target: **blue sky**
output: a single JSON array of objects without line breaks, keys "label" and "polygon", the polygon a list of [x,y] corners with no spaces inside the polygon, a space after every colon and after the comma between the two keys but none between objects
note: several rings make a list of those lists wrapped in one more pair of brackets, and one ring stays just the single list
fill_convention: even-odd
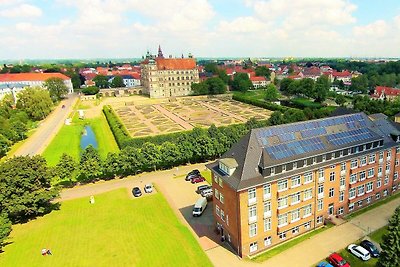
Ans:
[{"label": "blue sky", "polygon": [[0,0],[0,59],[75,58],[141,57],[148,49],[154,53],[160,43],[166,55],[179,56],[190,52],[199,57],[337,57],[400,57],[400,1],[393,0],[229,0],[77,0]]}]

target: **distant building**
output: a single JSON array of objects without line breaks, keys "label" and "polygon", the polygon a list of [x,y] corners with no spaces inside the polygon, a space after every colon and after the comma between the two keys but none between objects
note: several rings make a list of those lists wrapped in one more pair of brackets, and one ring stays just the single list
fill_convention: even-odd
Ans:
[{"label": "distant building", "polygon": [[161,48],[159,46],[158,56],[153,56],[148,52],[145,59],[142,63],[141,84],[144,88],[144,93],[149,95],[152,98],[164,98],[174,96],[185,96],[191,94],[191,84],[199,82],[199,74],[196,61],[190,54],[188,58],[164,58]]},{"label": "distant building", "polygon": [[400,96],[400,90],[399,88],[395,88],[382,86],[376,86],[374,92],[371,96],[371,98],[375,99],[384,100],[392,100],[397,97]]},{"label": "distant building", "polygon": [[4,97],[5,93],[13,91],[9,89],[15,88],[13,90],[20,91],[26,87],[34,87],[36,86],[43,87],[45,81],[51,78],[61,78],[64,82],[68,89],[68,93],[73,93],[73,86],[71,80],[71,78],[61,73],[18,73],[12,74],[0,74],[0,84],[2,87],[0,95],[0,98]]},{"label": "distant building", "polygon": [[264,77],[250,77],[250,81],[252,82],[254,88],[256,89],[260,88],[265,87],[271,82],[269,81]]}]

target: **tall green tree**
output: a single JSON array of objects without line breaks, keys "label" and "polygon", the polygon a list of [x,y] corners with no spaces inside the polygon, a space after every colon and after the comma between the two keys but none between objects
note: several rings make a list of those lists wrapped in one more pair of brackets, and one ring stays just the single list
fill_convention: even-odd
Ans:
[{"label": "tall green tree", "polygon": [[83,182],[90,182],[102,176],[103,172],[102,167],[103,166],[98,152],[93,146],[89,145],[83,152],[81,156],[79,168],[79,174],[78,179]]},{"label": "tall green tree", "polygon": [[256,76],[268,78],[267,79],[271,78],[270,77],[271,72],[267,67],[263,66],[260,66],[255,68],[255,72]]},{"label": "tall green tree", "polygon": [[1,252],[5,241],[9,235],[11,231],[11,221],[10,221],[5,213],[1,214],[0,215],[0,252]]},{"label": "tall green tree", "polygon": [[125,87],[125,85],[123,81],[123,78],[121,76],[117,75],[112,79],[110,86],[113,88],[124,87]]},{"label": "tall green tree", "polygon": [[312,92],[312,96],[315,100],[317,102],[321,103],[326,100],[330,87],[330,82],[328,76],[324,75],[323,75],[317,79],[315,83],[315,88],[313,94]]},{"label": "tall green tree", "polygon": [[247,73],[235,73],[234,78],[232,82],[232,86],[233,90],[244,92],[245,92],[253,88],[252,82],[251,82]]},{"label": "tall green tree", "polygon": [[0,210],[7,214],[8,218],[14,222],[21,222],[36,216],[44,214],[50,211],[52,206],[51,202],[59,193],[59,189],[51,185],[51,181],[53,177],[47,166],[45,159],[41,156],[36,156],[32,157],[26,156],[12,158],[0,164]]},{"label": "tall green tree", "polygon": [[48,91],[37,87],[27,88],[19,93],[18,95],[17,108],[23,111],[25,111],[28,116],[34,120],[40,120],[45,118],[51,111],[53,104]]},{"label": "tall green tree", "polygon": [[265,100],[269,101],[273,101],[277,100],[278,96],[278,92],[275,85],[273,84],[269,84],[267,87],[265,94]]},{"label": "tall green tree", "polygon": [[1,134],[0,135],[0,158],[5,156],[10,149],[12,144],[13,143]]},{"label": "tall green tree", "polygon": [[143,144],[141,148],[141,152],[143,156],[143,167],[147,170],[155,170],[159,165],[161,161],[161,154],[158,146],[153,143],[147,142]]},{"label": "tall green tree", "polygon": [[294,80],[287,78],[285,78],[280,81],[280,90],[283,92],[289,93],[289,89],[290,85],[294,82]]},{"label": "tall green tree", "polygon": [[346,100],[345,96],[339,94],[335,97],[335,101],[338,105],[343,106],[344,104],[345,102],[346,104]]},{"label": "tall green tree", "polygon": [[381,244],[382,251],[378,260],[377,267],[389,267],[400,266],[400,205],[395,211],[393,215],[389,220],[388,228],[388,232],[383,236],[383,240]]},{"label": "tall green tree", "polygon": [[96,75],[93,79],[93,80],[95,83],[96,87],[101,88],[109,88],[109,83],[107,77],[103,75]]},{"label": "tall green tree", "polygon": [[75,172],[77,169],[77,162],[69,155],[65,153],[63,153],[59,161],[56,166],[56,170],[57,174],[60,178],[61,179],[67,179],[71,180],[75,174]]},{"label": "tall green tree", "polygon": [[213,77],[206,80],[206,84],[208,85],[208,93],[212,95],[221,94],[225,93],[226,91],[226,84],[218,77]]},{"label": "tall green tree", "polygon": [[63,80],[63,79],[57,77],[53,77],[48,79],[47,79],[44,84],[44,87],[49,91],[51,99],[55,102],[60,100],[68,93],[68,89]]}]

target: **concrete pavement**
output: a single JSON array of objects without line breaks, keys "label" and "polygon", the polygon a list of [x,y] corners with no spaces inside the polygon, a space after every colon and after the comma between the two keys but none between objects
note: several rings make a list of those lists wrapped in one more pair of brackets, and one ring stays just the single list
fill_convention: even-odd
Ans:
[{"label": "concrete pavement", "polygon": [[[72,111],[74,105],[78,99],[78,97],[75,93],[71,95],[68,95],[68,98],[62,101],[52,112],[46,119],[41,122],[38,128],[34,134],[28,138],[24,144],[14,153],[15,156],[34,155],[41,154],[57,133],[63,125],[65,120]],[[62,108],[62,105],[65,105],[65,108]]]}]

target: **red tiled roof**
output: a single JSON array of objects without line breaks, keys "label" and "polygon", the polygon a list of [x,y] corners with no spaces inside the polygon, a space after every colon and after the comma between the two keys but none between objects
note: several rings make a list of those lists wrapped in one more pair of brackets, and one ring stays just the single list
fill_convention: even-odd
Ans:
[{"label": "red tiled roof", "polygon": [[95,73],[84,73],[86,74],[81,74],[84,76],[86,80],[91,80],[97,76],[97,74]]},{"label": "red tiled roof", "polygon": [[0,82],[4,82],[27,81],[44,81],[50,78],[56,77],[60,78],[64,80],[68,80],[71,79],[67,76],[61,73],[18,73],[12,74],[8,73],[10,74],[0,74]]},{"label": "red tiled roof", "polygon": [[196,67],[196,62],[195,60],[191,58],[187,59],[175,58],[166,58],[168,59],[162,58],[157,58],[156,60],[157,68],[160,70],[184,70],[195,69]]},{"label": "red tiled roof", "polygon": [[376,86],[375,90],[375,94],[380,95],[383,93],[384,94],[388,96],[396,96],[400,95],[400,89],[390,87],[380,86]]},{"label": "red tiled roof", "polygon": [[337,72],[335,71],[331,74],[335,77],[350,77],[353,75],[348,71]]},{"label": "red tiled roof", "polygon": [[252,76],[254,77],[250,77],[250,80],[253,82],[260,81],[258,82],[265,81],[266,81],[266,78],[264,77],[256,77]]}]

